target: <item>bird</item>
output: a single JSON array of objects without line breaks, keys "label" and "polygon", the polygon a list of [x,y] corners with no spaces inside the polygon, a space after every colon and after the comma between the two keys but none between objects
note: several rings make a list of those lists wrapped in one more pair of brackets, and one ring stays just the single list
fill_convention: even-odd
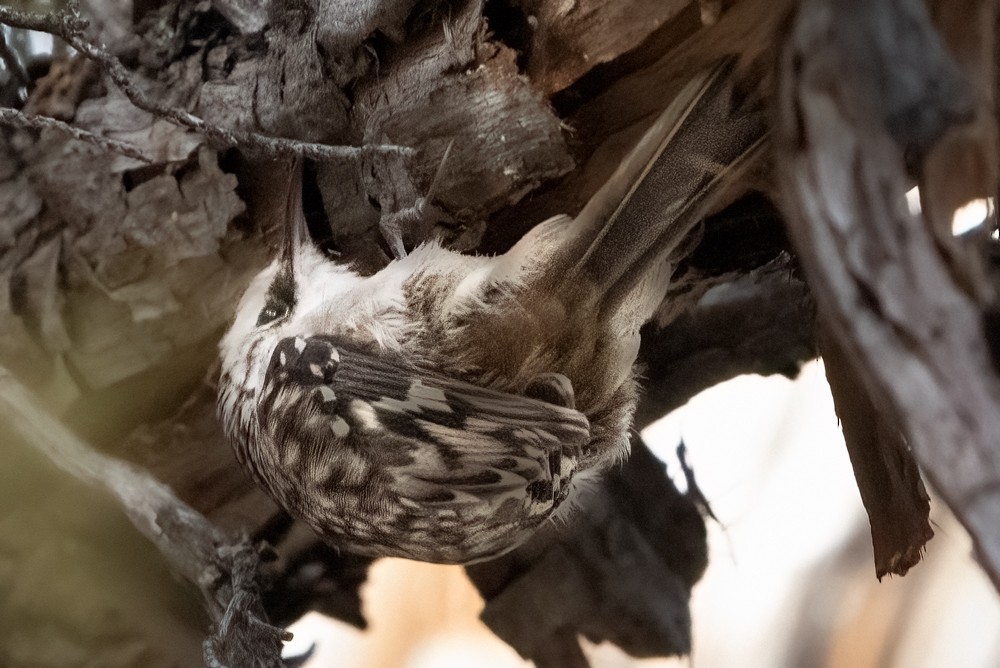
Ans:
[{"label": "bird", "polygon": [[219,419],[240,463],[279,505],[334,545],[362,555],[467,564],[496,557],[527,541],[545,522],[571,516],[575,494],[610,465],[626,456],[638,388],[635,366],[640,330],[663,300],[677,259],[671,256],[733,179],[763,154],[768,124],[762,105],[742,93],[734,74],[737,57],[730,56],[690,78],[612,175],[576,216],[558,215],[537,224],[502,255],[459,254],[430,239],[367,277],[320,252],[309,236],[302,207],[301,165],[289,176],[284,239],[274,261],[251,281],[220,344]]}]

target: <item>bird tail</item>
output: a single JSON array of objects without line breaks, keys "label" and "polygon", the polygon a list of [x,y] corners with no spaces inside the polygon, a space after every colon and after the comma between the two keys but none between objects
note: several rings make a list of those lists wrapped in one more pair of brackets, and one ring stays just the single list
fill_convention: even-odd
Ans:
[{"label": "bird tail", "polygon": [[767,119],[762,105],[740,94],[733,71],[737,59],[734,55],[698,75],[684,87],[622,163],[608,182],[591,198],[573,222],[562,251],[556,254],[554,266],[564,265],[561,274],[576,293],[582,283],[600,286],[598,313],[622,305],[641,282],[660,268],[672,250],[678,247],[732,181],[762,154],[767,134]]}]

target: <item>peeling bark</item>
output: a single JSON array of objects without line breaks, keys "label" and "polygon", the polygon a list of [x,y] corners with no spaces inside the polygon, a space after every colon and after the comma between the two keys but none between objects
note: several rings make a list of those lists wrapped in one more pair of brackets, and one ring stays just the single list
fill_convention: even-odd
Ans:
[{"label": "peeling bark", "polygon": [[[783,49],[780,69],[779,114],[779,164],[789,229],[831,340],[860,379],[849,390],[867,393],[873,407],[888,406],[889,425],[897,424],[931,482],[971,533],[986,572],[1000,585],[1000,546],[995,529],[1000,521],[1000,459],[997,448],[1000,385],[983,330],[983,305],[977,297],[989,287],[972,285],[959,256],[938,243],[938,231],[906,210],[904,195],[910,184],[908,172],[917,171],[947,129],[971,117],[973,99],[965,80],[935,31],[922,1],[892,0],[874,3],[832,3],[810,0],[801,5]],[[920,523],[877,567],[906,569],[930,533],[925,523]],[[854,445],[882,450],[872,461],[892,462],[903,453],[891,437]],[[893,477],[901,498],[910,498],[911,513],[924,514],[922,494],[904,488],[913,484],[912,476]]]},{"label": "peeling bark", "polygon": [[[913,461],[903,444],[870,424],[897,425],[927,474],[970,529],[991,575],[997,579],[997,462],[990,444],[998,390],[986,323],[995,298],[981,249],[949,237],[953,206],[994,189],[996,164],[992,3],[934,3],[933,15],[956,54],[953,61],[917,0],[803,2],[787,36],[775,37],[793,1],[568,3],[547,0],[434,2],[312,0],[290,3],[214,0],[195,3],[84,2],[87,29],[62,17],[52,30],[110,45],[87,60],[56,60],[22,110],[55,117],[99,139],[97,146],[72,140],[59,125],[0,133],[0,363],[38,396],[42,408],[109,457],[109,467],[140,465],[217,531],[246,533],[273,546],[275,561],[257,565],[264,613],[281,626],[314,608],[364,627],[359,594],[369,561],[333,550],[279,511],[238,468],[214,417],[214,347],[246,282],[266,263],[282,213],[271,157],[306,154],[317,161],[305,184],[310,217],[330,251],[372,273],[390,257],[378,226],[395,213],[420,210],[401,230],[408,246],[434,236],[462,251],[499,252],[553,213],[576,213],[690,76],[725,54],[738,53],[747,95],[769,98],[779,51],[780,194],[767,167],[744,178],[710,218],[684,242],[660,321],[642,334],[648,391],[637,420],[647,423],[713,383],[743,372],[792,374],[816,351],[812,296],[848,375],[837,401],[863,390],[843,416],[857,475],[872,521],[877,573],[906,570],[929,535]],[[489,603],[484,617],[499,634],[543,666],[586,665],[575,635],[609,640],[638,655],[679,653],[689,649],[688,594],[704,566],[704,528],[691,502],[677,494],[656,463],[641,451],[624,469],[611,475],[578,526],[563,536],[546,536],[496,562],[470,569]],[[121,638],[65,605],[66,593],[27,566],[62,537],[62,527],[33,534],[24,527],[48,526],[50,510],[22,503],[9,539],[20,556],[33,585],[7,617],[27,624],[54,615],[74,643],[103,649],[107,665],[191,665],[226,605],[210,605],[207,618],[190,591],[161,578],[162,565],[144,557],[163,597],[144,607],[138,582],[126,579],[121,598],[93,596],[94,608],[137,617]],[[82,550],[114,552],[129,533],[107,499],[80,513],[80,524],[111,522],[111,537],[70,532]],[[36,479],[59,499],[88,498],[75,479],[15,457],[12,466],[49,471]],[[915,177],[923,188],[926,224],[904,214],[899,198]],[[797,258],[791,258],[769,195],[785,212]],[[212,650],[225,655],[226,629],[249,619],[237,605]],[[136,149],[133,156],[104,152],[118,144]],[[38,558],[53,573],[74,568]],[[952,128],[968,112],[975,124]]]}]

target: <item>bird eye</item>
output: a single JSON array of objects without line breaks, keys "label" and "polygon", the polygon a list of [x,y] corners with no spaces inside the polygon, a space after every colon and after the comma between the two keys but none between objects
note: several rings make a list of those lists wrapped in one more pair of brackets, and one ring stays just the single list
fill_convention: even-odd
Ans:
[{"label": "bird eye", "polygon": [[268,290],[266,297],[265,304],[258,317],[256,327],[264,326],[289,315],[296,303],[295,289],[290,270],[283,270],[276,275]]},{"label": "bird eye", "polygon": [[287,316],[290,310],[290,305],[286,302],[269,299],[260,313],[256,325],[259,327],[270,323],[283,317]]}]

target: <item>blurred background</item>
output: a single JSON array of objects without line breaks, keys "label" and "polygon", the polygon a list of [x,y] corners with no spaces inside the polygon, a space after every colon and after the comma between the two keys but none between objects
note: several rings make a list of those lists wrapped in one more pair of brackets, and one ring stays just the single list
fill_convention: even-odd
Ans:
[{"label": "blurred background", "polygon": [[[937,499],[932,500],[933,537],[922,562],[903,578],[875,579],[869,531],[820,361],[813,362],[793,381],[780,377],[743,376],[710,389],[645,431],[644,436],[682,490],[685,484],[673,452],[683,436],[697,479],[720,522],[709,521],[710,565],[693,593],[694,651],[689,659],[636,660],[610,645],[588,647],[594,668],[693,666],[711,668],[735,665],[934,668],[946,666],[989,667],[1000,666],[1000,598],[975,563],[967,534]],[[438,668],[473,666],[496,668],[529,665],[476,620],[483,603],[461,568],[385,560],[376,563],[363,593],[370,629],[365,633],[313,613],[297,623],[285,655],[301,654],[316,645],[308,666]]]},{"label": "blurred background", "polygon": [[[809,666],[990,667],[1000,665],[1000,598],[975,563],[968,537],[940,501],[931,504],[935,535],[922,562],[904,578],[875,579],[869,532],[820,362],[807,365],[797,380],[743,376],[710,389],[648,429],[643,435],[683,490],[685,483],[674,452],[683,437],[700,486],[719,521],[709,523],[710,566],[693,593],[694,649],[691,658],[668,660],[635,660],[610,645],[588,647],[594,668],[626,668],[630,666]],[[286,646],[287,657],[313,651],[307,666],[438,668],[473,666],[496,668],[529,665],[477,620],[483,603],[461,568],[383,559],[374,566],[362,593],[370,628],[365,632],[316,614],[307,615],[292,628],[296,638]],[[31,45],[16,43],[11,32],[12,45],[30,52],[48,52],[54,47],[49,36],[33,34]],[[980,224],[985,216],[985,204],[968,214]],[[955,234],[964,233],[970,226],[956,222]]]}]

